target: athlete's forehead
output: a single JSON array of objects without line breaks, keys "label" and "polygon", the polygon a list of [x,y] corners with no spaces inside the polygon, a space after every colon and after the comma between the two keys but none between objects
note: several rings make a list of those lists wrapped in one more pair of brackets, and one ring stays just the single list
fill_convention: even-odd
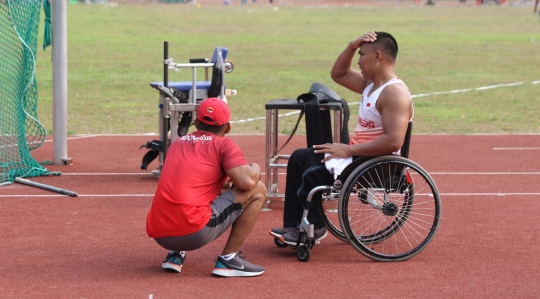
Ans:
[{"label": "athlete's forehead", "polygon": [[366,53],[374,50],[374,44],[372,43],[364,43],[359,49],[358,53],[360,54],[364,54]]}]

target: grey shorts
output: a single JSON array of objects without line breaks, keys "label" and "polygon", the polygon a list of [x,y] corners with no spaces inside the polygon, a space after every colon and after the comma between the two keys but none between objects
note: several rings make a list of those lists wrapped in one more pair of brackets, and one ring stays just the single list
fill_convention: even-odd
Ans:
[{"label": "grey shorts", "polygon": [[209,221],[205,227],[198,231],[189,235],[174,237],[156,238],[155,241],[165,249],[177,251],[188,251],[197,249],[202,247],[221,236],[237,219],[242,214],[243,210],[240,203],[234,203],[235,197],[230,190],[213,200],[211,205],[212,215]]}]

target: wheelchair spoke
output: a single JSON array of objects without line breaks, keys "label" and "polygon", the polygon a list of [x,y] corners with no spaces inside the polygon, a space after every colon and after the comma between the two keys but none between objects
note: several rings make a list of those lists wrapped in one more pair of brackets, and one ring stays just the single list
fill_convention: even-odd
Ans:
[{"label": "wheelchair spoke", "polygon": [[337,197],[338,193],[332,193],[331,197],[325,199],[320,201],[321,205],[321,209],[320,209],[323,213],[323,219],[327,228],[329,232],[337,238],[341,240],[346,242],[347,239],[342,230],[339,221],[338,209],[338,205],[339,201]]}]

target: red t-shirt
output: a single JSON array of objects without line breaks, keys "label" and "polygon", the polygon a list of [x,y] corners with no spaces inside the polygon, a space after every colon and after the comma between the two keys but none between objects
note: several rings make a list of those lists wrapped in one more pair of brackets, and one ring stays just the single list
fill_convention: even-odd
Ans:
[{"label": "red t-shirt", "polygon": [[187,235],[198,231],[206,225],[212,214],[211,203],[218,195],[226,180],[226,171],[239,166],[248,164],[238,145],[228,138],[220,137],[208,132],[197,131],[191,134],[180,137],[172,143],[167,152],[166,160],[162,168],[159,181],[147,219],[146,233],[153,238],[180,236]]}]

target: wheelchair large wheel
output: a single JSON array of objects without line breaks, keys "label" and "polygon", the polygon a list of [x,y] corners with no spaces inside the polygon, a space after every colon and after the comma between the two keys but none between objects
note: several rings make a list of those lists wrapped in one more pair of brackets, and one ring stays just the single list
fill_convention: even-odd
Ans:
[{"label": "wheelchair large wheel", "polygon": [[342,241],[347,242],[347,238],[341,229],[339,219],[338,209],[339,199],[337,198],[333,198],[325,199],[323,198],[320,202],[321,208],[320,206],[320,211],[322,211],[322,217],[325,223],[325,225],[328,231],[337,238]]},{"label": "wheelchair large wheel", "polygon": [[419,164],[402,157],[389,155],[370,159],[359,166],[350,174],[345,182],[340,195],[339,204],[339,218],[341,227],[350,244],[360,253],[376,261],[399,261],[409,259],[422,251],[432,240],[438,227],[441,213],[441,204],[438,190],[434,182],[427,172]]}]

